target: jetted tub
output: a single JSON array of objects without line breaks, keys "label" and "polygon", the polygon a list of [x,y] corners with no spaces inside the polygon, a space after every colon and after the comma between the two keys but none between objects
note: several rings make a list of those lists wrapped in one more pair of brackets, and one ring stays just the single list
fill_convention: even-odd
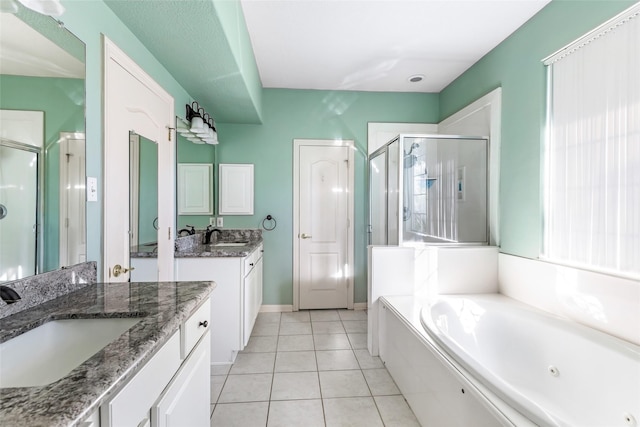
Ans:
[{"label": "jetted tub", "polygon": [[421,311],[421,321],[428,333],[445,352],[463,366],[472,375],[514,408],[541,426],[568,426],[621,427],[640,426],[640,346],[628,342],[576,323],[543,312],[501,295],[475,295],[439,296],[437,300]]}]

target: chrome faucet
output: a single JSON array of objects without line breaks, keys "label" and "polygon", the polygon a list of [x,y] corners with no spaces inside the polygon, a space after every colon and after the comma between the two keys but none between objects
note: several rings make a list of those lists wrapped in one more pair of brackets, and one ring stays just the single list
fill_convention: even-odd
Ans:
[{"label": "chrome faucet", "polygon": [[7,304],[11,304],[16,302],[20,300],[21,298],[19,294],[16,291],[9,287],[4,285],[0,285],[0,298]]},{"label": "chrome faucet", "polygon": [[210,226],[207,226],[207,228],[205,232],[203,244],[210,244],[211,242],[211,235],[215,232],[221,233],[221,230],[217,228],[211,229]]}]

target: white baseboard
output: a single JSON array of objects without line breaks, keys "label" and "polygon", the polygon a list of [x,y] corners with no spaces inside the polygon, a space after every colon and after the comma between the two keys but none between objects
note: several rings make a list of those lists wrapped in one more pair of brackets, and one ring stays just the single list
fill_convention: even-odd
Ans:
[{"label": "white baseboard", "polygon": [[[293,305],[262,305],[259,312],[263,313],[276,312],[293,312]],[[354,303],[354,310],[367,310],[367,302],[361,303]]]},{"label": "white baseboard", "polygon": [[262,305],[259,311],[260,312],[264,313],[275,312],[292,312],[293,310],[292,305]]}]

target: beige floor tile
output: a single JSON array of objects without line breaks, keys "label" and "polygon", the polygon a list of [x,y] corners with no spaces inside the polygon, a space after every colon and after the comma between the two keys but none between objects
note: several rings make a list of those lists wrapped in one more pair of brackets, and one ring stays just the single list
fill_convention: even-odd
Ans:
[{"label": "beige floor tile", "polygon": [[293,373],[275,373],[274,375],[271,396],[271,400],[319,399],[321,397],[320,392],[319,380],[317,372],[297,372]]},{"label": "beige floor tile", "polygon": [[340,319],[337,310],[310,310],[311,321],[339,321]]},{"label": "beige floor tile", "polygon": [[272,336],[251,336],[247,345],[241,353],[275,352],[277,348],[278,340],[277,334]]},{"label": "beige floor tile", "polygon": [[342,321],[344,328],[347,333],[367,333],[367,320],[345,320]]},{"label": "beige floor tile", "polygon": [[344,321],[367,320],[367,312],[363,310],[342,310],[338,312],[340,319]]},{"label": "beige floor tile", "polygon": [[215,365],[211,365],[211,369],[210,374],[213,375],[227,375],[229,372],[232,366],[232,364],[217,364]]},{"label": "beige floor tile", "polygon": [[322,351],[316,351],[316,355],[319,371],[359,369],[359,365],[355,356],[353,350],[324,350]]},{"label": "beige floor tile", "polygon": [[277,351],[307,351],[315,349],[312,335],[281,335],[278,340]]},{"label": "beige floor tile", "polygon": [[237,355],[235,362],[230,370],[230,374],[244,374],[267,373],[273,372],[276,353],[272,352],[273,353],[242,353]]},{"label": "beige floor tile", "polygon": [[252,336],[269,336],[278,335],[279,331],[280,323],[259,323],[255,322],[251,335]]},{"label": "beige floor tile", "polygon": [[378,396],[374,398],[380,414],[386,427],[420,427],[420,425],[414,414],[401,394],[396,396]]},{"label": "beige floor tile", "polygon": [[356,397],[354,398],[347,398],[323,399],[326,424],[327,427],[369,427],[384,426],[375,405],[373,398],[369,397]]},{"label": "beige floor tile", "polygon": [[299,312],[294,312],[282,313],[281,318],[281,323],[306,323],[310,322],[310,316],[309,311],[297,311]]},{"label": "beige floor tile", "polygon": [[278,352],[276,356],[275,372],[294,372],[313,371],[317,371],[317,366],[315,352],[313,351],[300,351],[296,352]]},{"label": "beige floor tile", "polygon": [[341,321],[313,321],[312,324],[313,334],[342,334],[346,332],[343,326]]},{"label": "beige floor tile", "polygon": [[227,377],[225,374],[220,376],[211,376],[211,403],[214,404],[216,403],[218,399],[222,389]]},{"label": "beige floor tile", "polygon": [[351,344],[351,346],[354,350],[357,349],[366,349],[367,347],[367,334],[365,333],[347,333],[348,337]]},{"label": "beige floor tile", "polygon": [[267,417],[269,402],[253,402],[251,403],[240,403],[218,404],[215,409],[211,418],[211,427],[264,427],[267,421]]},{"label": "beige floor tile", "polygon": [[350,370],[346,371],[323,371],[319,373],[321,392],[323,398],[346,397],[371,396],[370,392],[363,375],[360,370]]},{"label": "beige floor tile", "polygon": [[371,356],[371,355],[367,349],[359,349],[354,351],[355,355],[357,359],[361,369],[376,369],[385,368],[380,358],[376,356],[376,357]]},{"label": "beige floor tile", "polygon": [[376,396],[381,395],[397,395],[401,394],[392,378],[386,369],[366,369],[362,371],[364,376],[371,391],[372,395]]},{"label": "beige floor tile", "polygon": [[222,403],[269,401],[272,380],[272,374],[249,374],[247,375],[229,375],[225,383],[218,401],[218,405]]},{"label": "beige floor tile", "polygon": [[258,313],[256,320],[256,323],[280,323],[281,318],[281,314],[280,312],[270,313],[272,312],[268,312],[264,313]]},{"label": "beige floor tile", "polygon": [[303,322],[291,322],[287,323],[281,322],[280,329],[280,333],[279,331],[280,336],[285,335],[303,335],[312,333],[311,326],[310,322],[301,323]]},{"label": "beige floor tile", "polygon": [[313,337],[316,350],[343,350],[352,349],[349,341],[347,335],[343,333],[344,334],[314,334]]},{"label": "beige floor tile", "polygon": [[309,427],[325,427],[322,402],[319,398],[314,400],[273,401],[272,401],[269,408],[268,427],[296,427],[300,426]]}]

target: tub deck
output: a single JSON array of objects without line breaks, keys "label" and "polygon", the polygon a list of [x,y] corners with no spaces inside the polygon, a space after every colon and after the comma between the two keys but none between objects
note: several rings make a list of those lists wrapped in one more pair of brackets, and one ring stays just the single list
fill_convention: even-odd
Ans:
[{"label": "tub deck", "polygon": [[[387,368],[406,398],[422,425],[446,425],[444,424],[434,424],[434,420],[428,415],[424,416],[424,399],[431,391],[415,391],[416,385],[410,382],[421,374],[412,370],[425,366],[423,362],[424,355],[436,359],[438,364],[458,383],[462,384],[468,395],[473,396],[484,409],[493,416],[495,422],[491,425],[502,426],[535,427],[534,423],[507,403],[489,388],[479,381],[458,362],[446,353],[441,348],[427,332],[421,322],[421,310],[427,304],[425,299],[412,296],[389,296],[380,298],[382,310],[389,310],[409,333],[406,339],[412,341],[403,343],[403,348],[422,349],[416,364],[416,368],[410,363],[393,366],[387,363]],[[385,339],[381,336],[381,358],[386,362],[383,350],[385,346],[392,347],[384,343]],[[446,426],[459,425],[448,419]],[[406,359],[411,358],[409,353],[401,356]],[[431,372],[424,372],[425,377],[430,377]],[[381,335],[384,333],[385,326],[381,325]]]}]

